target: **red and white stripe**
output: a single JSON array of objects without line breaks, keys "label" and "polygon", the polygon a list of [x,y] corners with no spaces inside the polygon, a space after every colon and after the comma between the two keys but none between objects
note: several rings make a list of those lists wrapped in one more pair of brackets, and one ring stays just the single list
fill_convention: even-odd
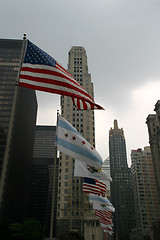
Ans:
[{"label": "red and white stripe", "polygon": [[87,109],[103,109],[103,108],[95,103],[93,99],[87,92],[78,82],[78,81],[73,78],[70,73],[65,70],[57,61],[55,67],[41,64],[39,64],[23,63],[22,66],[19,79],[19,86],[21,86],[37,90],[53,93],[72,97],[72,99],[74,103],[80,110]]},{"label": "red and white stripe", "polygon": [[113,233],[113,228],[110,226],[104,224],[100,224],[102,228],[103,231],[106,232],[107,232],[112,235]]},{"label": "red and white stripe", "polygon": [[94,104],[90,102],[90,103],[86,101],[76,98],[72,98],[73,103],[77,108],[82,110],[83,109],[93,110],[94,109],[102,109],[104,108],[100,108],[102,107],[98,105],[94,103]]},{"label": "red and white stripe", "polygon": [[104,218],[110,219],[112,215],[112,213],[110,212],[99,210],[95,210],[95,212],[94,212],[96,216]]},{"label": "red and white stripe", "polygon": [[99,222],[104,224],[107,225],[113,225],[112,220],[113,219],[109,219],[99,218]]},{"label": "red and white stripe", "polygon": [[103,183],[97,180],[95,180],[96,184],[96,185],[91,184],[87,183],[84,182],[83,185],[83,192],[89,193],[96,194],[100,195],[105,196],[106,190],[106,185]]}]

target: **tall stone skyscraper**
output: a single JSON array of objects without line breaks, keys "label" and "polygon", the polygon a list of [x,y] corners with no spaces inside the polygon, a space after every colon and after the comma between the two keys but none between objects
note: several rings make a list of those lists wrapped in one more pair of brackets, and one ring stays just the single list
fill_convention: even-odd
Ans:
[{"label": "tall stone skyscraper", "polygon": [[34,135],[36,123],[37,105],[36,95],[34,90],[23,88],[16,86],[16,82],[18,79],[18,73],[21,63],[24,51],[24,40],[18,40],[0,39],[0,174],[1,178],[0,183],[0,239],[6,239],[8,227],[11,223],[23,221],[27,214],[29,188],[29,184],[31,173],[32,157],[33,151]]},{"label": "tall stone skyscraper", "polygon": [[131,170],[132,169],[128,168],[126,152],[126,146],[124,134],[123,129],[118,128],[117,120],[114,120],[114,128],[109,130],[109,145],[110,163],[110,167],[112,180],[111,187],[111,201],[116,210],[114,215],[114,239],[119,240],[124,239],[128,239],[130,232],[134,225],[134,210],[132,190],[131,181]]},{"label": "tall stone skyscraper", "polygon": [[159,205],[160,203],[160,101],[159,99],[155,105],[155,109],[156,114],[150,114],[148,115],[146,123],[147,123],[149,136],[149,141],[151,149],[153,165],[154,169],[154,172],[156,183],[159,199]]},{"label": "tall stone skyscraper", "polygon": [[[51,222],[52,197],[54,196],[54,217],[53,228],[54,226],[53,232],[55,237],[56,224],[55,226],[56,221],[57,197],[58,163],[58,158],[55,165],[55,152],[56,126],[37,125],[36,127],[34,145],[33,157],[32,170],[32,174],[30,191],[29,212],[28,217],[35,218],[40,221],[44,229],[45,237],[49,237],[50,228]],[[53,193],[53,179],[55,173],[56,175],[56,180]],[[54,168],[56,165],[56,171]]]},{"label": "tall stone skyscraper", "polygon": [[[155,105],[154,111],[157,113],[153,114],[149,114],[146,121],[148,128],[149,137],[149,141],[151,149],[152,158],[154,173],[155,180],[158,194],[159,204],[159,208],[160,206],[160,101],[159,99]],[[160,235],[160,217],[159,215],[159,220],[154,224],[153,229],[154,235],[154,239],[157,239]]]},{"label": "tall stone skyscraper", "polygon": [[[111,175],[110,172],[110,161],[109,157],[107,158],[103,161],[102,168],[102,170],[106,172],[109,176]],[[110,182],[108,181],[104,181],[106,180],[102,181],[105,183],[107,187],[107,191],[106,194],[108,199],[110,199]]]},{"label": "tall stone skyscraper", "polygon": [[[86,194],[83,194],[82,190],[83,184],[83,179],[79,177],[74,177],[74,164],[75,160],[64,154],[60,154],[59,171],[59,181],[58,204],[58,212],[57,216],[58,228],[58,234],[71,230],[77,230],[84,234],[84,223],[90,218],[95,218],[90,212],[90,206]],[[82,111],[73,106],[72,99],[69,97],[61,97],[61,112],[62,116],[74,126],[83,136],[90,144],[95,145],[94,115],[94,110],[88,110]],[[85,49],[80,46],[78,47],[72,47],[69,53],[68,70],[73,77],[87,90],[89,94],[93,97],[93,85],[91,81],[91,75],[88,73],[87,58]],[[91,235],[94,235],[93,230]]]},{"label": "tall stone skyscraper", "polygon": [[134,150],[131,151],[131,160],[132,164],[131,166],[132,172],[134,201],[135,209],[135,217],[136,227],[135,231],[136,235],[136,239],[144,239],[144,237],[148,238],[149,240],[149,235],[151,238],[151,228],[154,222],[158,222],[158,221],[160,217],[160,210],[158,202],[158,195],[155,182],[153,166],[151,152],[149,145],[143,149],[145,150],[140,149]]}]

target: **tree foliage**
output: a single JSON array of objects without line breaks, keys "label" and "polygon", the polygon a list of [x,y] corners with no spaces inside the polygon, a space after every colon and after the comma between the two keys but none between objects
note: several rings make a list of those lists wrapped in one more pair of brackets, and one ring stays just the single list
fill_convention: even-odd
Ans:
[{"label": "tree foliage", "polygon": [[29,240],[41,240],[42,238],[42,226],[38,220],[34,219],[30,218],[32,219],[29,219],[25,220],[23,224],[17,223],[15,223],[11,224],[9,228],[11,232],[13,237],[18,237],[18,239]]},{"label": "tree foliage", "polygon": [[21,237],[22,231],[22,224],[18,223],[12,223],[9,228],[9,229],[12,234],[12,236],[16,238],[17,239],[19,239]]}]

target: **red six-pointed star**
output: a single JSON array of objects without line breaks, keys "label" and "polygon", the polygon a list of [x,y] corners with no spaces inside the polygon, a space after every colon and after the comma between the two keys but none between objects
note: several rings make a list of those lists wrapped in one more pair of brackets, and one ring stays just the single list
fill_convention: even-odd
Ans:
[{"label": "red six-pointed star", "polygon": [[68,134],[66,132],[64,136],[67,138],[68,136]]},{"label": "red six-pointed star", "polygon": [[72,140],[75,141],[76,139],[76,137],[74,136],[72,136]]},{"label": "red six-pointed star", "polygon": [[91,150],[94,150],[93,146],[92,148],[91,146]]},{"label": "red six-pointed star", "polygon": [[84,145],[86,143],[83,139],[82,144]]}]

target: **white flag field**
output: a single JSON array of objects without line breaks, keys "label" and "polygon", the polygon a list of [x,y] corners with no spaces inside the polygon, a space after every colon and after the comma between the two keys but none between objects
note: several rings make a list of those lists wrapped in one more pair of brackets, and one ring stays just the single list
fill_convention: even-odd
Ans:
[{"label": "white flag field", "polygon": [[103,205],[96,202],[93,202],[93,209],[97,210],[106,211],[115,212],[115,208],[113,206]]},{"label": "white flag field", "polygon": [[107,180],[112,182],[112,178],[108,175],[106,171],[105,171],[100,168],[101,169],[97,169],[94,167],[89,165],[85,162],[80,161],[76,160],[75,161],[74,176],[84,177],[97,179],[98,180]]},{"label": "white flag field", "polygon": [[58,120],[57,133],[57,150],[58,150],[68,155],[77,160],[85,162],[90,165],[96,168],[101,168],[102,164],[102,158],[92,145],[86,141],[80,133],[66,120],[60,115],[59,116]]}]

